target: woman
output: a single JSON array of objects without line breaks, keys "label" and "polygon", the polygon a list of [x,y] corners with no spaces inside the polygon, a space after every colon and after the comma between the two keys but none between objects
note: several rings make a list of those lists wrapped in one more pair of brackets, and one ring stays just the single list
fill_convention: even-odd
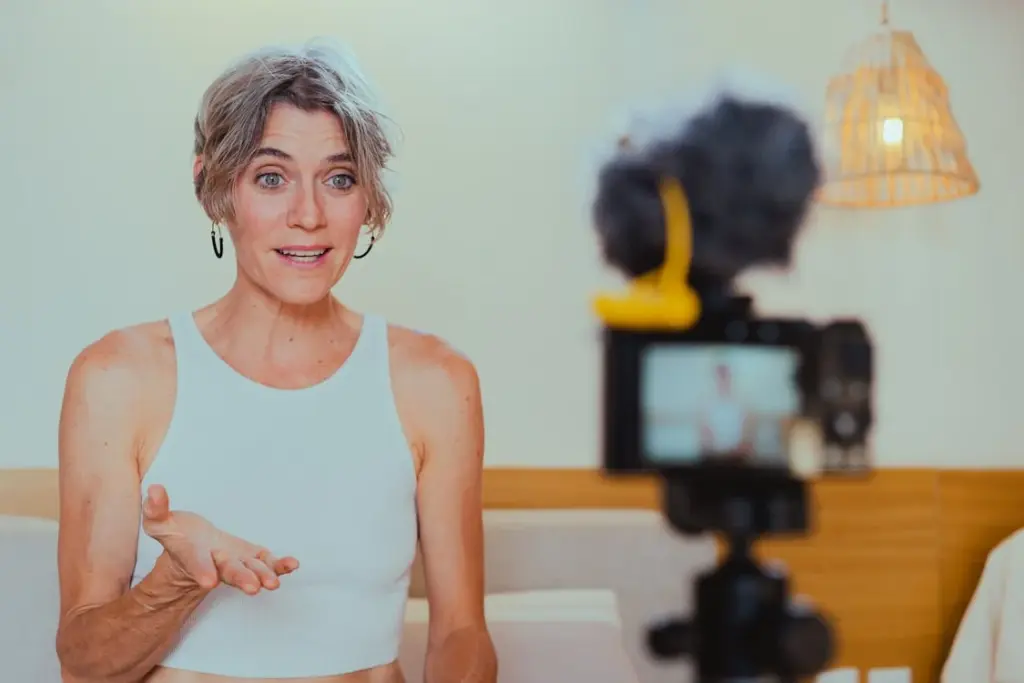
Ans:
[{"label": "woman", "polygon": [[715,395],[703,404],[700,429],[702,451],[718,457],[741,460],[751,456],[751,441],[752,421],[749,413],[734,391],[730,368],[726,365],[720,362],[715,368]]},{"label": "woman", "polygon": [[391,210],[380,176],[392,151],[359,72],[329,49],[312,44],[298,51],[267,49],[234,64],[206,90],[195,124],[195,195],[214,224],[214,252],[222,256],[221,224],[236,247],[237,279],[225,296],[197,311],[109,333],[83,350],[69,370],[60,423],[60,569],[62,611],[56,647],[68,681],[215,683],[280,680],[296,683],[367,683],[403,681],[397,658],[411,565],[420,542],[430,607],[426,681],[495,681],[496,662],[483,615],[481,485],[483,425],[475,367],[441,341],[347,308],[330,294],[351,261],[362,229],[379,238]]}]

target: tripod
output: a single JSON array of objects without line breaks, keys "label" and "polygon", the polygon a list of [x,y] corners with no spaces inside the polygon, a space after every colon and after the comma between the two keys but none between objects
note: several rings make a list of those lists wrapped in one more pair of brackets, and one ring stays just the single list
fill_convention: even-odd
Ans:
[{"label": "tripod", "polygon": [[690,657],[695,661],[697,683],[793,683],[823,671],[833,656],[833,634],[827,621],[809,607],[800,608],[789,601],[789,583],[785,574],[758,563],[751,550],[756,538],[772,533],[807,533],[807,485],[784,472],[709,467],[696,472],[665,473],[664,504],[667,519],[674,528],[687,536],[715,530],[721,533],[727,547],[719,565],[699,576],[695,588],[695,608],[692,620],[673,618],[648,630],[648,647],[656,658]]}]

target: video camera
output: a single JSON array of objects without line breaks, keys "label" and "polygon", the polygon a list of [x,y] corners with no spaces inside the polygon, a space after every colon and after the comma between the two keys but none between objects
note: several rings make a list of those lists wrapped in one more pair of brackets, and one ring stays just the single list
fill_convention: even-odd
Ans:
[{"label": "video camera", "polygon": [[604,324],[603,468],[613,477],[655,473],[663,479],[665,516],[674,529],[688,535],[717,531],[728,546],[720,564],[697,580],[694,617],[690,621],[672,620],[650,631],[648,643],[656,657],[691,656],[695,661],[698,683],[788,682],[819,673],[831,660],[835,642],[828,622],[819,614],[790,602],[786,576],[760,565],[752,554],[752,543],[765,535],[806,533],[811,527],[807,479],[816,475],[870,470],[867,442],[872,423],[873,355],[868,329],[856,319],[836,320],[820,326],[808,320],[757,316],[752,298],[736,291],[735,278],[752,267],[786,267],[822,178],[812,134],[802,118],[784,105],[725,92],[645,142],[628,136],[599,173],[592,216],[606,262],[631,279],[627,293],[603,294],[595,300],[595,311]]}]

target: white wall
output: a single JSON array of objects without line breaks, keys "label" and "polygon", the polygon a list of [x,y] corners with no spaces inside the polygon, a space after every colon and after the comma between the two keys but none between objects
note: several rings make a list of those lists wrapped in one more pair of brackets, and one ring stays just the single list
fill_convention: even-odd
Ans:
[{"label": "white wall", "polygon": [[[0,282],[0,467],[55,465],[55,428],[64,375],[76,351],[109,329],[203,304],[219,295],[234,278],[230,258],[218,262],[209,251],[208,226],[190,194],[191,120],[202,89],[226,61],[262,43],[329,34],[350,42],[378,86],[404,134],[398,162],[397,214],[384,243],[348,273],[338,293],[353,305],[379,310],[398,322],[440,333],[476,359],[484,384],[490,465],[591,467],[597,464],[598,347],[588,299],[595,288],[616,281],[600,267],[583,206],[587,158],[617,112],[650,96],[682,94],[727,65],[751,66],[791,84],[815,114],[827,79],[840,62],[844,48],[873,29],[879,9],[868,0],[715,0],[523,0],[227,1],[38,0],[4,3],[0,13],[0,214],[7,246]],[[757,278],[763,308],[824,315],[861,314],[873,326],[880,349],[878,461],[887,466],[1017,466],[1024,463],[1023,426],[1015,417],[1013,389],[1024,381],[1014,299],[1023,285],[1019,174],[1024,151],[1024,98],[1018,85],[1024,45],[1014,33],[1024,24],[1024,5],[987,0],[905,1],[893,3],[894,20],[911,28],[948,83],[984,188],[981,196],[957,204],[886,213],[819,212],[801,247],[799,268],[789,279]]]}]

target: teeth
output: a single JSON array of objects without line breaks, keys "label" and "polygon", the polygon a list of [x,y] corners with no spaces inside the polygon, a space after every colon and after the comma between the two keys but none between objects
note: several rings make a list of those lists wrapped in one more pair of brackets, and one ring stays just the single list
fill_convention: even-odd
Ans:
[{"label": "teeth", "polygon": [[325,254],[327,250],[325,248],[320,250],[278,250],[278,252],[285,256],[301,258],[315,259]]}]

